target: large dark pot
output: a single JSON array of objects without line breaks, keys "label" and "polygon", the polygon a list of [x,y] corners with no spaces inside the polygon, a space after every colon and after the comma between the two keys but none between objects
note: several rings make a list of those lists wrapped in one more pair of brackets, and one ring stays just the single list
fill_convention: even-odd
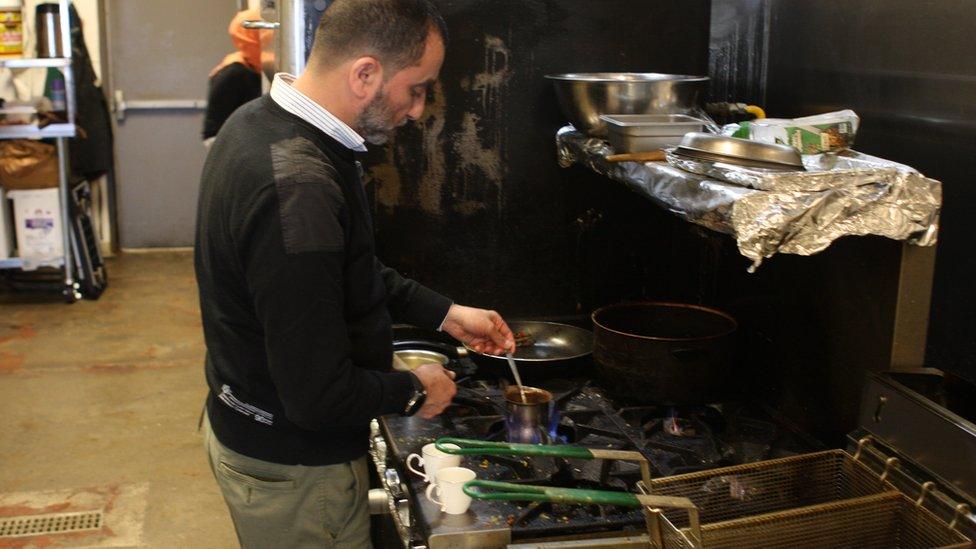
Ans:
[{"label": "large dark pot", "polygon": [[600,383],[616,399],[627,403],[679,405],[712,403],[722,401],[733,381],[732,361],[734,346],[733,337],[738,325],[730,315],[716,309],[679,303],[648,302],[611,305],[595,311],[592,316],[594,328],[594,354]]}]

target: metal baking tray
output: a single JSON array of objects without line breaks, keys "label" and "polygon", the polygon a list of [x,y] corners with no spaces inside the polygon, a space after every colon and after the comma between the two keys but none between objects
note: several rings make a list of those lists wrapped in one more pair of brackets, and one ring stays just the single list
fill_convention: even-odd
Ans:
[{"label": "metal baking tray", "polygon": [[685,134],[692,132],[701,132],[704,128],[706,122],[691,116],[679,114],[669,114],[665,115],[601,115],[601,119],[608,125],[608,140],[616,153],[620,153],[652,151],[674,146],[680,143]]}]

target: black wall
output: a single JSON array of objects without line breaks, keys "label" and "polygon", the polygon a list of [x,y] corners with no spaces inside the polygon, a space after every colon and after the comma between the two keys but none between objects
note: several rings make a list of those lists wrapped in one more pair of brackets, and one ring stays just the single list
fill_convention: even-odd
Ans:
[{"label": "black wall", "polygon": [[[714,24],[710,42],[708,1],[506,1],[439,1],[453,35],[439,87],[423,120],[403,128],[393,144],[371,150],[368,182],[374,202],[379,255],[389,264],[464,303],[497,308],[508,316],[539,316],[581,312],[624,299],[660,299],[717,305],[732,312],[741,322],[740,390],[779,408],[826,442],[839,443],[854,426],[865,371],[885,369],[889,365],[901,243],[881,238],[844,238],[816,257],[776,256],[750,276],[731,239],[690,225],[585,168],[559,169],[555,162],[554,131],[564,123],[544,74],[569,71],[632,70],[701,74],[710,69],[712,99],[764,103],[772,116],[791,117],[851,107],[863,116],[857,149],[910,164],[944,183],[945,200],[929,345],[929,364],[976,379],[973,294],[974,189],[966,183],[976,161],[976,78],[974,50],[965,40],[975,35],[976,5],[962,1],[828,0],[714,0]],[[575,223],[586,211],[595,214],[584,223]]]},{"label": "black wall", "polygon": [[[974,261],[976,188],[968,183],[976,164],[976,48],[970,40],[976,33],[976,3],[960,1],[871,0],[861,1],[714,0],[709,66],[713,99],[760,103],[772,117],[793,117],[851,108],[862,116],[856,149],[906,163],[943,182],[944,200],[926,364],[976,380],[976,362]],[[735,313],[743,324],[742,370],[745,390],[769,402],[828,443],[841,444],[845,433],[854,429],[865,372],[889,368],[901,243],[879,238],[847,237],[837,242],[824,252],[813,257],[779,256],[767,261],[754,276],[743,276],[726,242],[713,263],[717,289],[710,301]]]},{"label": "black wall", "polygon": [[463,303],[493,307],[512,317],[563,314],[581,310],[585,283],[579,278],[578,232],[573,222],[612,183],[583,170],[562,170],[556,164],[555,131],[564,124],[550,83],[542,77],[549,73],[595,71],[650,71],[689,74],[706,73],[710,6],[708,0],[601,1],[563,0],[556,1],[438,0],[452,36],[438,86],[424,119],[401,129],[395,142],[384,148],[373,147],[368,165],[368,188],[374,200],[378,254],[388,264]]},{"label": "black wall", "polygon": [[769,68],[767,86],[767,105],[772,116],[791,117],[852,107],[863,118],[856,145],[858,150],[906,163],[943,183],[943,203],[926,365],[947,370],[976,381],[976,251],[976,245],[976,115],[976,3],[966,0],[828,0],[813,2],[795,0],[770,0]]},{"label": "black wall", "polygon": [[770,16],[769,0],[714,0],[712,8],[709,62],[711,101],[725,101],[764,105],[766,101],[766,83],[768,67],[768,47]]}]

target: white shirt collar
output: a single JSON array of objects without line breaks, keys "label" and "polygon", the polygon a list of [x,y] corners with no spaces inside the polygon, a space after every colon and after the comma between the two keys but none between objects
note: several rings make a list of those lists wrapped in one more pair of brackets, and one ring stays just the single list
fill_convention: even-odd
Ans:
[{"label": "white shirt collar", "polygon": [[308,122],[349,149],[360,152],[366,152],[365,139],[346,124],[320,105],[298,90],[294,88],[293,83],[296,77],[287,73],[277,73],[274,77],[270,91],[271,98],[283,109]]}]

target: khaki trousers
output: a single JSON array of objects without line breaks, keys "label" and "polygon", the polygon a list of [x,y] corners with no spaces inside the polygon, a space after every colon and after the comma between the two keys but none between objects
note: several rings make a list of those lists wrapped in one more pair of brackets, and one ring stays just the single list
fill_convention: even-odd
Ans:
[{"label": "khaki trousers", "polygon": [[211,468],[226,501],[241,545],[244,549],[291,548],[323,548],[350,549],[371,548],[369,520],[367,502],[369,481],[365,456],[349,463],[321,466],[281,465],[247,457],[224,447],[213,434],[208,420],[204,421],[204,440]]}]

